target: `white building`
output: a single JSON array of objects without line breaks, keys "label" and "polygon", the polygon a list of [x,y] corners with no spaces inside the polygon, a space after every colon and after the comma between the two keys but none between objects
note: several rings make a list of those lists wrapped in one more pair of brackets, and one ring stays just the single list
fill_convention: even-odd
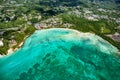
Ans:
[{"label": "white building", "polygon": [[0,40],[0,47],[3,46],[4,46],[4,44],[2,40]]}]

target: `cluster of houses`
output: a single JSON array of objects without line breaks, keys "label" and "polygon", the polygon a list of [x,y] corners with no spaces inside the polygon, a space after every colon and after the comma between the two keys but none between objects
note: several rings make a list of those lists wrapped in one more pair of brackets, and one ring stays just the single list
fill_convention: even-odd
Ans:
[{"label": "cluster of houses", "polygon": [[110,35],[112,34],[108,35],[106,35],[115,41],[120,42],[120,34],[116,32],[117,33]]},{"label": "cluster of houses", "polygon": [[34,25],[36,29],[41,29],[45,28],[54,27],[60,25],[62,25],[62,20],[61,19],[56,17],[52,17],[52,18],[47,19],[35,24]]},{"label": "cluster of houses", "polygon": [[[109,10],[101,8],[99,8],[95,10],[89,8],[77,9],[78,8],[80,8],[80,6],[76,6],[78,7],[76,8],[71,11],[67,13],[70,14],[74,14],[80,17],[83,17],[89,20],[96,21],[98,21],[100,19],[112,20],[119,24],[120,24],[120,18],[119,17],[115,18],[116,17],[108,16],[113,14],[116,15],[114,14],[120,15],[120,11],[113,10]],[[102,14],[95,14],[94,11],[95,11],[102,13],[106,13],[104,15]]]},{"label": "cluster of houses", "polygon": [[35,24],[34,25],[36,29],[42,29],[56,27],[64,27],[68,28],[74,25],[70,24],[71,23],[63,23],[62,18],[59,18],[54,16],[54,17],[47,19]]}]

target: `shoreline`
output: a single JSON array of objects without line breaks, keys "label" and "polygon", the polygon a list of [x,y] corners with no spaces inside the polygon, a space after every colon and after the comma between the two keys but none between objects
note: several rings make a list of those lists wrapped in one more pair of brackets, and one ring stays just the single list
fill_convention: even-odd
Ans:
[{"label": "shoreline", "polygon": [[12,54],[16,51],[23,46],[25,39],[31,35],[26,35],[21,43],[19,43],[19,45],[15,48],[10,47],[7,51],[7,54],[5,55],[1,55],[0,53],[0,58],[4,57],[5,56],[11,55]]},{"label": "shoreline", "polygon": [[6,54],[9,55],[16,51],[23,46],[24,42],[25,41],[28,36],[29,38],[29,35],[28,35],[26,36],[25,36],[23,40],[17,47],[13,49],[14,48],[9,48],[8,50],[12,49],[11,50],[11,51]]},{"label": "shoreline", "polygon": [[[28,34],[30,35],[26,35],[21,43],[20,42],[16,48],[13,48],[11,47],[7,50],[7,54],[5,55],[1,55],[0,53],[0,58],[6,56],[13,54],[13,53],[23,46],[24,42],[26,39],[27,38],[32,34]],[[76,32],[77,33],[81,33],[81,31],[78,31],[74,29],[66,28],[65,29],[68,30],[72,30]],[[117,55],[120,55],[120,51],[117,47],[113,45],[115,47],[119,50],[118,51]],[[92,32],[86,32],[86,35],[90,33]],[[65,28],[56,28],[59,29],[63,29]],[[39,30],[35,30],[34,34],[36,31],[40,31]],[[109,43],[106,39],[105,41]],[[40,30],[44,30],[46,29],[42,29]],[[95,35],[97,34],[91,33]],[[103,39],[102,36],[101,38]],[[111,42],[110,44],[112,45]],[[51,29],[50,27],[49,29]],[[55,29],[55,28],[54,27],[54,29]],[[84,33],[84,32],[83,31],[83,33]],[[99,35],[99,37],[100,37],[100,36]]]}]

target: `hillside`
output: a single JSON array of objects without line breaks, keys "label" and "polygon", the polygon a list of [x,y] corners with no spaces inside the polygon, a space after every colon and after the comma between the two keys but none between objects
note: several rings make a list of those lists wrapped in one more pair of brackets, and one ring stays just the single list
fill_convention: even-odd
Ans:
[{"label": "hillside", "polygon": [[61,27],[75,29],[84,32],[90,32],[96,34],[100,36],[115,46],[119,49],[120,49],[120,37],[119,39],[120,33],[120,12],[119,8],[120,4],[119,0],[0,0],[0,46],[0,54],[2,54],[2,55],[10,53],[12,51],[17,50],[20,46],[21,48],[21,44],[26,38],[26,37],[33,33],[36,29],[37,30],[43,29],[56,27],[60,28]]}]

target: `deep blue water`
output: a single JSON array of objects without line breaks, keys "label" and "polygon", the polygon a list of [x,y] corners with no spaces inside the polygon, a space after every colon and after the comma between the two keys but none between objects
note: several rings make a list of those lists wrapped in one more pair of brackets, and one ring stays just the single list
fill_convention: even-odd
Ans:
[{"label": "deep blue water", "polygon": [[99,37],[93,34],[89,33],[83,33],[73,30],[68,29],[52,28],[53,29],[49,29],[37,31],[28,38],[25,41],[23,46],[18,50],[10,55],[0,58],[0,80],[120,80],[120,59],[114,56],[114,55],[118,53],[118,49],[110,44],[106,41]]}]

